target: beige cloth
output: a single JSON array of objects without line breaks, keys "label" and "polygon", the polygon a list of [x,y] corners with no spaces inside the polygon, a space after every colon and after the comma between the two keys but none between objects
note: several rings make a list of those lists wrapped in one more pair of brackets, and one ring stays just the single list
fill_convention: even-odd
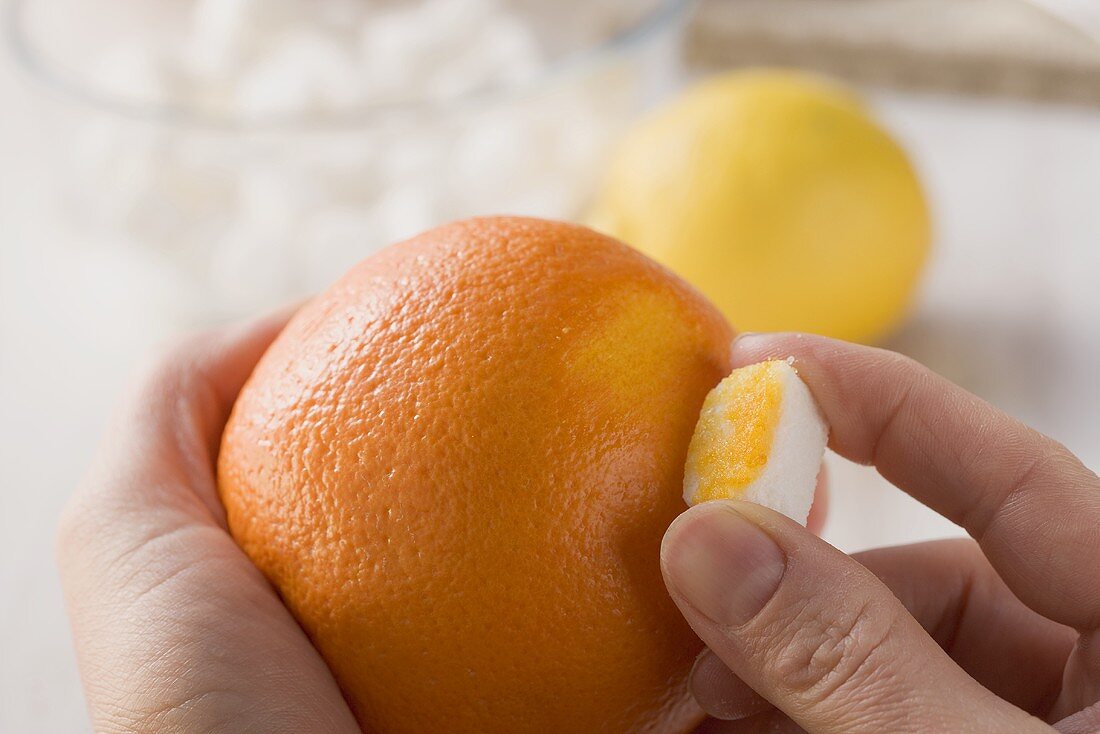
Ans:
[{"label": "beige cloth", "polygon": [[692,66],[789,65],[809,67],[856,81],[896,86],[1085,103],[1100,106],[1100,25],[1075,12],[1071,0],[792,0],[704,0],[694,16],[687,35],[686,56]]}]

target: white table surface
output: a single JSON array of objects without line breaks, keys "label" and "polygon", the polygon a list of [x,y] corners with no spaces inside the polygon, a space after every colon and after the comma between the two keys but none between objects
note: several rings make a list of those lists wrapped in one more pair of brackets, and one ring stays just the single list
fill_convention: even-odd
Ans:
[{"label": "white table surface", "polygon": [[[872,92],[870,100],[913,153],[931,194],[937,220],[937,247],[913,319],[891,343],[1069,445],[1093,467],[1100,466],[1100,124],[1099,112]],[[0,732],[67,732],[88,730],[55,570],[52,545],[56,515],[90,457],[107,412],[136,360],[182,327],[163,312],[157,283],[139,257],[103,253],[59,225],[47,195],[50,181],[34,111],[8,59],[0,64],[0,498]],[[831,458],[833,501],[826,537],[846,550],[958,534],[959,530],[886,485],[874,472]]]}]

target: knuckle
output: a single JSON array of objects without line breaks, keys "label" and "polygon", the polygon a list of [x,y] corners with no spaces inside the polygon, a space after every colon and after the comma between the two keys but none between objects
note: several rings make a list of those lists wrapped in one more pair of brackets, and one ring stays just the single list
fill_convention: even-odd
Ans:
[{"label": "knuckle", "polygon": [[210,410],[217,397],[203,365],[203,357],[208,346],[209,337],[202,334],[182,339],[153,355],[139,368],[133,389],[124,404],[123,408],[149,415],[173,415],[182,410],[202,409]]},{"label": "knuckle", "polygon": [[57,558],[63,562],[70,552],[79,547],[84,521],[84,514],[78,507],[79,498],[75,495],[68,500],[60,513],[55,531],[55,545]]},{"label": "knuckle", "polygon": [[788,622],[789,632],[779,654],[774,657],[775,674],[806,705],[818,707],[848,690],[863,687],[875,676],[880,674],[888,661],[885,646],[898,619],[897,611],[890,604],[870,601],[852,608],[839,610],[809,604]]},{"label": "knuckle", "polygon": [[84,481],[67,501],[60,512],[54,531],[54,556],[64,582],[68,572],[83,566],[89,556],[91,547],[97,543],[105,527],[101,493],[88,486],[88,482]]},{"label": "knuckle", "polygon": [[1024,453],[1017,466],[1011,473],[1009,479],[1000,486],[990,486],[987,491],[979,494],[985,501],[978,501],[964,514],[963,522],[973,529],[980,542],[986,538],[997,524],[1006,518],[1011,518],[1021,504],[1026,505],[1035,498],[1046,496],[1045,492],[1034,492],[1037,488],[1042,489],[1058,486],[1066,474],[1065,470],[1072,456],[1066,448],[1050,439],[1045,439],[1038,447]]},{"label": "knuckle", "polygon": [[[161,467],[158,440],[179,441],[183,425],[189,425],[194,416],[215,410],[216,396],[200,365],[202,355],[210,337],[202,334],[181,339],[147,358],[138,368],[131,387],[121,399],[107,428],[108,439],[100,446],[85,475],[58,515],[54,535],[55,556],[62,566],[72,562],[107,522],[106,518],[122,504],[133,502],[124,496],[134,476],[145,466]],[[137,461],[132,442],[112,440],[112,435],[117,433],[136,435],[143,439],[141,461]],[[182,441],[183,448],[190,448],[190,442]],[[141,486],[148,488],[151,482],[143,481]]]},{"label": "knuckle", "polygon": [[140,379],[138,383],[146,388],[154,388],[168,386],[177,386],[186,381],[195,371],[194,367],[201,350],[204,338],[201,334],[179,339],[156,352],[150,357],[139,371]]},{"label": "knuckle", "polygon": [[79,556],[86,550],[88,543],[96,537],[103,527],[104,508],[110,505],[109,498],[105,496],[103,476],[105,472],[101,457],[97,455],[60,510],[54,530],[54,545],[57,558],[64,565],[66,561]]},{"label": "knuckle", "polygon": [[[233,721],[239,722],[241,709],[244,704],[241,696],[229,689],[200,687],[193,690],[187,684],[172,680],[170,676],[164,675],[161,690],[154,694],[145,693],[132,695],[128,705],[111,712],[113,730],[130,732],[196,731],[211,732],[233,731]],[[160,660],[151,660],[146,663],[155,669],[160,665]]]},{"label": "knuckle", "polygon": [[882,349],[878,350],[882,360],[881,367],[896,379],[902,381],[924,381],[934,378],[934,373],[925,365],[918,360],[906,354],[891,350]]}]

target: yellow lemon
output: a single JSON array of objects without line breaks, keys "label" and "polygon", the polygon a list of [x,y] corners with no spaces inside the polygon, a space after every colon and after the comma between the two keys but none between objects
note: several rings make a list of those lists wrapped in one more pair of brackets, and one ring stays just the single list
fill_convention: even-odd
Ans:
[{"label": "yellow lemon", "polygon": [[813,75],[783,71],[751,71],[726,74],[701,82],[642,122],[620,144],[591,217],[592,223],[650,255],[699,288],[740,330],[803,330],[856,341],[871,341],[890,331],[903,317],[930,246],[929,214],[920,184],[904,152],[849,91]]},{"label": "yellow lemon", "polygon": [[787,361],[769,361],[736,369],[707,395],[688,449],[684,480],[684,499],[690,505],[717,499],[741,499],[768,506],[804,524],[813,501],[816,484],[828,438],[828,427],[810,391]]}]

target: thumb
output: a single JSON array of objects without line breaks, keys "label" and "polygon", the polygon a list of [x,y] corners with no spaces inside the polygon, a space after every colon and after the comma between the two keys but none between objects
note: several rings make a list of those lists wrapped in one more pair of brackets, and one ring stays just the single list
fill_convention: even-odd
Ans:
[{"label": "thumb", "polygon": [[662,567],[670,593],[693,629],[730,670],[811,734],[925,731],[976,732],[980,731],[1051,732],[1046,725],[986,690],[955,665],[880,581],[858,563],[783,516],[748,502],[718,501],[693,507],[670,526],[662,547]]}]

